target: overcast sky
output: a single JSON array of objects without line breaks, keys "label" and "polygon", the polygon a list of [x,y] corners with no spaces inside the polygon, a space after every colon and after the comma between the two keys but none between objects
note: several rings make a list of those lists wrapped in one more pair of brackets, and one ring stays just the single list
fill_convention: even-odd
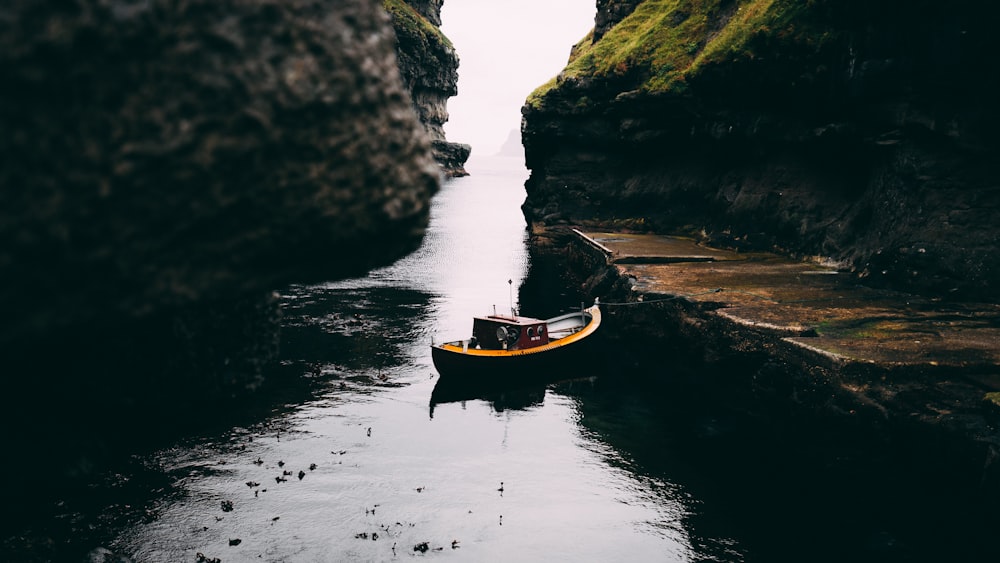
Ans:
[{"label": "overcast sky", "polygon": [[520,130],[520,107],[529,93],[559,73],[565,66],[572,46],[588,33],[593,26],[596,0],[444,0],[442,11],[442,30],[454,44],[460,58],[458,95],[448,101],[450,119],[445,128],[448,141],[472,144],[474,155],[487,156],[497,152],[512,130]]}]

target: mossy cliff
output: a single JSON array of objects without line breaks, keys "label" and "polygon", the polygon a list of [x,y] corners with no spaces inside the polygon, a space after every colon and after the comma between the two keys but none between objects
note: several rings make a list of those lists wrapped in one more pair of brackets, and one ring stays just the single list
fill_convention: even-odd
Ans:
[{"label": "mossy cliff", "polygon": [[775,250],[794,255],[820,255],[840,262],[868,283],[966,298],[985,298],[1000,279],[1000,264],[994,259],[1000,242],[1000,193],[992,163],[997,161],[1000,87],[1000,38],[979,3],[962,0],[944,10],[935,2],[835,0],[599,0],[595,29],[574,46],[566,69],[527,98],[522,133],[530,175],[524,213],[535,231],[565,223],[601,224],[697,235],[731,247]]},{"label": "mossy cliff", "polygon": [[441,24],[440,11],[443,0],[383,0],[383,5],[390,14],[397,37],[397,54],[400,72],[413,101],[414,106],[432,141],[435,157],[448,177],[468,175],[463,167],[471,152],[470,145],[448,142],[442,126],[448,121],[447,99],[457,94],[459,58],[452,44],[439,28]]}]

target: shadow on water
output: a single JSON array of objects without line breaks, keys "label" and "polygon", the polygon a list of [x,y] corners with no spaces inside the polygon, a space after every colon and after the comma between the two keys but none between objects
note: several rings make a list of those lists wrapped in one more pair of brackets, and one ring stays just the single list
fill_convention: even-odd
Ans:
[{"label": "shadow on water", "polygon": [[686,510],[683,522],[695,551],[707,560],[723,561],[908,562],[939,561],[998,561],[1000,550],[994,543],[997,515],[968,492],[976,486],[945,472],[935,459],[917,459],[910,450],[874,440],[862,434],[801,419],[794,420],[755,410],[751,404],[736,404],[703,389],[691,380],[715,378],[710,368],[675,365],[669,373],[650,367],[652,358],[634,359],[640,373],[621,373],[588,381],[554,385],[552,392],[576,399],[580,408],[580,427],[614,449],[607,461],[651,482],[680,485]]},{"label": "shadow on water", "polygon": [[303,363],[309,372],[366,373],[385,371],[411,365],[413,354],[408,353],[408,348],[429,341],[428,312],[431,296],[424,292],[403,288],[378,286],[343,288],[334,285],[327,287],[291,287],[283,295],[283,309],[282,356],[285,362]]},{"label": "shadow on water", "polygon": [[[279,435],[285,431],[286,414],[320,397],[347,393],[356,398],[401,385],[392,377],[395,371],[412,367],[407,347],[426,339],[426,316],[431,296],[423,292],[387,287],[372,287],[348,290],[293,286],[280,295],[283,312],[281,360],[265,372],[264,382],[257,390],[237,396],[202,399],[197,393],[176,397],[152,410],[122,405],[113,410],[93,410],[105,401],[99,389],[91,396],[77,393],[62,411],[62,417],[46,419],[44,426],[19,430],[9,445],[10,462],[22,471],[23,486],[5,486],[1,493],[4,534],[0,539],[0,561],[77,561],[96,546],[109,544],[119,529],[157,519],[155,506],[181,494],[177,487],[180,477],[156,464],[154,451],[179,444],[215,443],[221,450],[242,448],[253,435]],[[220,437],[232,441],[231,445],[217,444]]]}]

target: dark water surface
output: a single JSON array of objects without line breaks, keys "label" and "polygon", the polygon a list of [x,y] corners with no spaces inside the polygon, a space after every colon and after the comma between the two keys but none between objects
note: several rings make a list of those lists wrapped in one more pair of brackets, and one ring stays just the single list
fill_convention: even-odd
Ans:
[{"label": "dark water surface", "polygon": [[[470,177],[449,181],[433,203],[431,224],[423,246],[412,255],[365,278],[283,291],[284,323],[281,370],[306,384],[247,413],[215,415],[215,422],[168,446],[137,455],[94,490],[91,508],[63,515],[68,532],[144,562],[198,561],[198,554],[224,561],[391,561],[415,558],[472,561],[990,561],[992,531],[960,500],[903,461],[847,439],[832,439],[712,401],[712,389],[697,389],[697,373],[678,386],[667,383],[686,368],[651,354],[634,362],[596,362],[558,374],[561,384],[470,394],[444,394],[430,359],[430,341],[468,336],[472,316],[520,304],[525,314],[544,317],[579,306],[579,297],[561,283],[558,267],[529,261],[521,205],[526,174],[518,159],[473,159]],[[639,376],[615,368],[625,364],[639,366]]]},{"label": "dark water surface", "polygon": [[[198,553],[228,561],[386,561],[421,556],[467,561],[580,560],[690,560],[697,557],[683,521],[692,506],[683,488],[658,476],[638,473],[613,445],[582,423],[581,397],[544,387],[492,393],[485,398],[431,402],[438,380],[428,352],[432,340],[467,336],[473,316],[518,305],[518,290],[529,269],[524,222],[519,210],[526,173],[516,159],[489,159],[470,162],[472,176],[449,181],[435,200],[426,241],[416,253],[365,278],[309,287],[291,287],[284,292],[285,326],[281,353],[289,370],[299,368],[316,381],[316,393],[306,401],[277,408],[275,414],[252,425],[185,442],[152,454],[146,462],[171,477],[171,494],[154,502],[153,517],[123,531],[111,547],[142,561],[194,561]],[[539,316],[580,305],[571,295],[553,295],[544,301],[551,311],[524,311]],[[565,376],[585,378],[568,386],[589,388],[600,373],[576,371]],[[426,542],[428,552],[413,551]]]}]

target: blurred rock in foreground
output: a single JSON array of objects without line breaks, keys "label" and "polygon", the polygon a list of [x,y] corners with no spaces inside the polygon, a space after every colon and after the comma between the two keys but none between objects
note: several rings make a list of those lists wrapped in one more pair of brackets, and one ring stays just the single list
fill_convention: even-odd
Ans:
[{"label": "blurred rock in foreground", "polygon": [[290,283],[308,283],[361,274],[405,255],[419,245],[428,216],[428,201],[441,182],[428,139],[399,80],[390,19],[374,0],[315,1],[209,0],[184,2],[111,0],[9,1],[0,10],[0,194],[0,339],[9,401],[51,426],[104,412],[110,420],[176,398],[239,393],[262,382],[261,367],[276,356],[279,312],[272,292]]}]

